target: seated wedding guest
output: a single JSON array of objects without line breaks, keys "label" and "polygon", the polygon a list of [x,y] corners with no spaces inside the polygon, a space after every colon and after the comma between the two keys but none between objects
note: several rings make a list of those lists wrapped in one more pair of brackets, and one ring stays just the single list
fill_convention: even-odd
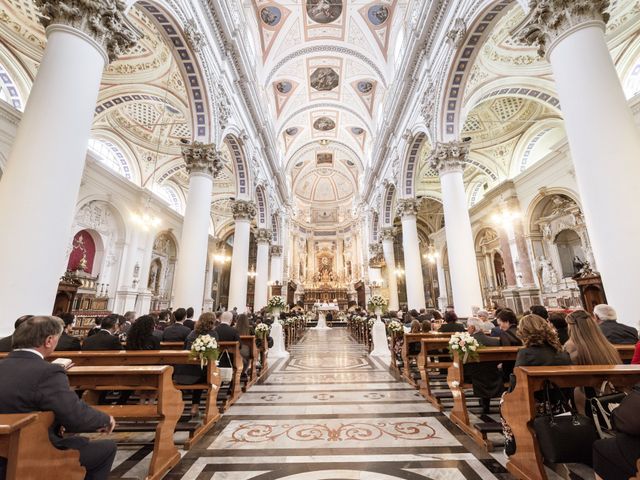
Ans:
[{"label": "seated wedding guest", "polygon": [[614,308],[605,304],[600,304],[595,307],[593,312],[596,319],[599,324],[602,331],[607,340],[613,344],[636,344],[638,340],[638,331],[633,327],[623,324],[617,322],[617,314]]},{"label": "seated wedding guest", "polygon": [[240,341],[240,337],[237,328],[230,326],[233,319],[232,313],[228,312],[223,312],[220,316],[219,320],[220,324],[216,327],[216,331],[218,335],[219,341],[226,341],[231,342],[236,341]]},{"label": "seated wedding guest", "polygon": [[94,320],[94,324],[91,329],[87,332],[87,337],[89,337],[100,331],[101,327],[101,322],[104,317],[96,317]]},{"label": "seated wedding guest", "polygon": [[544,306],[540,305],[532,305],[529,310],[531,314],[534,314],[539,316],[546,320],[549,318],[549,314],[547,310]]},{"label": "seated wedding guest", "polygon": [[81,344],[79,339],[71,334],[75,324],[75,316],[71,313],[63,313],[59,316],[64,324],[64,329],[59,339],[56,349],[56,351],[81,351]]},{"label": "seated wedding guest", "polygon": [[553,326],[556,330],[561,344],[565,344],[569,338],[568,327],[567,322],[565,318],[565,314],[561,312],[553,312],[549,314],[548,320]]},{"label": "seated wedding guest", "polygon": [[518,351],[516,358],[515,367],[524,366],[548,366],[571,365],[571,360],[568,353],[564,352],[560,343],[555,329],[544,319],[537,315],[531,314],[523,317],[520,321],[517,328],[517,334],[524,347]]},{"label": "seated wedding guest", "polygon": [[170,313],[168,310],[164,310],[159,312],[158,317],[157,330],[161,331],[161,332],[169,325]]},{"label": "seated wedding guest", "polygon": [[417,318],[420,322],[429,321],[433,318],[433,315],[428,312],[427,312],[426,308],[422,308]]},{"label": "seated wedding guest", "polygon": [[[10,352],[12,348],[12,335],[0,339],[0,352]],[[18,318],[14,323],[14,333],[21,324],[25,321],[34,316],[30,315],[25,315]]]},{"label": "seated wedding guest", "polygon": [[482,329],[488,336],[492,330],[495,326],[489,319],[489,311],[481,309],[477,313],[476,317],[480,320]]},{"label": "seated wedding guest", "polygon": [[160,350],[160,339],[154,335],[155,322],[153,317],[149,315],[145,315],[138,318],[133,324],[130,329],[127,337],[126,346],[126,350]]},{"label": "seated wedding guest", "polygon": [[184,342],[192,330],[182,324],[186,317],[186,310],[183,308],[178,308],[173,314],[175,321],[164,329],[163,334],[163,341],[168,342]]},{"label": "seated wedding guest", "polygon": [[421,321],[421,331],[424,333],[430,332],[431,330],[431,323],[430,319],[426,319]]},{"label": "seated wedding guest", "polygon": [[[237,330],[239,335],[243,336],[254,335],[254,332],[249,323],[248,314],[239,314],[237,318],[237,322],[235,327]],[[245,375],[249,364],[251,353],[249,345],[245,343],[246,344],[241,344],[240,351],[241,355],[243,359],[243,370],[242,374]]]},{"label": "seated wedding guest", "polygon": [[638,471],[637,461],[640,457],[640,418],[637,414],[640,410],[640,385],[636,385],[633,389],[612,412],[612,423],[615,433],[613,437],[595,441],[593,445],[593,468],[596,480],[614,480],[636,478]]},{"label": "seated wedding guest", "polygon": [[476,339],[481,346],[485,346],[492,347],[500,345],[500,340],[497,338],[488,336],[483,329],[485,324],[478,318],[471,317],[467,321],[467,332]]},{"label": "seated wedding guest", "polygon": [[499,337],[501,346],[518,346],[523,344],[517,333],[518,321],[515,313],[510,309],[504,308],[497,314],[498,326],[500,329],[500,333]]},{"label": "seated wedding guest", "polygon": [[455,312],[450,310],[447,310],[444,315],[444,324],[440,327],[439,332],[464,332],[465,328],[463,324],[458,322],[458,318]]},{"label": "seated wedding guest", "polygon": [[[418,355],[421,349],[421,345],[420,340],[416,342],[410,342],[408,346],[408,351],[409,355]],[[422,329],[421,323],[417,319],[413,319],[410,325],[410,329],[409,333],[421,333]]]},{"label": "seated wedding guest", "polygon": [[82,345],[82,350],[85,351],[114,350],[122,350],[123,348],[121,343],[117,334],[118,319],[119,315],[113,314],[103,318],[101,322],[101,329],[92,336],[85,339]]},{"label": "seated wedding guest", "polygon": [[[215,321],[216,317],[214,313],[207,312],[201,314],[192,331],[185,340],[184,348],[189,351],[193,343],[198,336],[205,335],[209,335],[218,340],[218,334],[215,330]],[[199,365],[176,365],[174,368],[174,381],[179,384],[184,385],[191,385],[206,382],[205,372]],[[197,418],[199,415],[199,407],[203,391],[201,390],[192,390],[191,415]]]},{"label": "seated wedding guest", "polygon": [[[64,368],[44,360],[53,353],[64,327],[63,323],[58,317],[44,316],[37,316],[28,318],[13,335],[13,350],[6,359],[0,361],[0,376],[3,386],[0,390],[0,413],[4,414],[49,411],[54,412],[56,428],[49,431],[49,438],[54,447],[65,450],[70,449],[78,450],[80,455],[80,464],[87,470],[85,479],[104,480],[108,478],[116,453],[116,442],[109,440],[101,440],[91,441],[71,433],[99,431],[111,434],[115,426],[114,418],[90,407],[71,390]],[[0,458],[0,478],[4,478],[6,461]]]},{"label": "seated wedding guest", "polygon": [[127,334],[132,325],[135,320],[136,314],[134,311],[127,311],[120,320],[119,325],[119,331],[122,335],[122,333]]},{"label": "seated wedding guest", "polygon": [[193,320],[194,312],[194,307],[190,307],[186,309],[186,318],[183,322],[183,325],[187,327],[192,331],[195,326],[195,321]]},{"label": "seated wedding guest", "polygon": [[405,332],[409,333],[411,331],[411,327],[412,323],[415,319],[412,317],[410,313],[405,313],[403,317],[403,326],[405,330]]}]

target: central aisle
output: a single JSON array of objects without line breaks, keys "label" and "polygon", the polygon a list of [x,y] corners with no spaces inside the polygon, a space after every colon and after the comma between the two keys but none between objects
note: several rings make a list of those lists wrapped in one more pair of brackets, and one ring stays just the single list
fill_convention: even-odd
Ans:
[{"label": "central aisle", "polygon": [[[364,348],[352,340],[343,327],[324,331],[309,330],[300,343],[291,348],[291,357],[274,364],[263,384],[254,385],[223,417],[214,432],[186,454],[181,462],[166,478],[186,480],[246,480],[326,480],[359,479],[369,480],[416,479],[480,479],[510,478],[502,466],[488,454],[472,453],[467,448],[473,448],[467,437],[453,430],[447,418],[433,409],[416,391],[390,374],[387,366],[369,358]],[[501,474],[496,478],[491,471]]]}]

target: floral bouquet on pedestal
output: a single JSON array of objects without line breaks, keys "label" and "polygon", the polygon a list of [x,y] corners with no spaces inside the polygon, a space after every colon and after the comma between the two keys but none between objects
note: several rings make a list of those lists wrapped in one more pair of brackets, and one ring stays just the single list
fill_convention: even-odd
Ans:
[{"label": "floral bouquet on pedestal", "polygon": [[216,339],[209,335],[201,335],[196,338],[191,347],[191,350],[189,356],[190,359],[196,359],[200,360],[201,367],[204,368],[210,361],[214,362],[218,359],[219,353]]},{"label": "floral bouquet on pedestal", "polygon": [[375,318],[370,318],[369,320],[368,318],[367,324],[368,322],[368,327],[371,329],[373,326],[376,320]]},{"label": "floral bouquet on pedestal", "polygon": [[255,333],[256,337],[264,339],[264,338],[268,337],[270,331],[270,327],[266,324],[262,323],[255,326]]},{"label": "floral bouquet on pedestal", "polygon": [[385,298],[379,295],[373,295],[370,299],[368,305],[369,310],[373,310],[376,315],[380,315],[387,308],[388,302]]},{"label": "floral bouquet on pedestal", "polygon": [[388,333],[392,336],[398,336],[403,334],[404,333],[404,329],[402,324],[396,320],[392,320],[387,326]]},{"label": "floral bouquet on pedestal", "polygon": [[286,305],[283,297],[279,296],[274,296],[269,299],[266,307],[269,312],[275,315],[279,315],[280,312],[284,309]]},{"label": "floral bouquet on pedestal", "polygon": [[459,332],[452,335],[449,341],[449,353],[453,356],[454,351],[456,351],[463,355],[462,361],[464,365],[469,361],[478,361],[478,353],[477,351],[480,347],[480,343],[467,332]]}]

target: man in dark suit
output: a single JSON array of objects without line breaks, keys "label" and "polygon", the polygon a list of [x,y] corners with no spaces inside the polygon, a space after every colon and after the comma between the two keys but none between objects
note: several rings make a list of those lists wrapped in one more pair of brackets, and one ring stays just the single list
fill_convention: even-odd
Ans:
[{"label": "man in dark suit", "polygon": [[191,330],[193,330],[195,326],[195,322],[193,319],[194,314],[194,310],[193,307],[190,307],[186,309],[186,318],[183,323],[183,325],[187,327]]},{"label": "man in dark suit", "polygon": [[[63,322],[58,317],[37,316],[30,318],[22,323],[13,336],[13,350],[5,360],[0,361],[0,375],[3,387],[0,391],[0,414],[53,411],[55,418],[55,427],[50,430],[49,437],[52,444],[57,448],[78,450],[80,454],[80,463],[88,470],[85,479],[98,480],[107,480],[116,452],[116,442],[109,440],[89,441],[83,437],[67,435],[72,432],[100,432],[111,433],[115,426],[115,419],[87,405],[71,389],[63,367],[44,360],[55,350],[63,328]],[[6,463],[3,458],[4,463],[0,464],[0,478],[4,478],[4,470]]]},{"label": "man in dark suit", "polygon": [[[0,352],[10,352],[12,349],[12,335],[0,339]],[[33,315],[25,315],[18,318],[14,323],[14,334],[17,329],[19,325],[32,316]]]},{"label": "man in dark suit", "polygon": [[[227,311],[222,313],[220,316],[220,324],[216,327],[215,331],[218,335],[218,340],[222,342],[240,342],[240,336],[238,331],[235,327],[231,326],[233,319],[233,314]],[[223,353],[220,358],[219,367],[228,368],[233,366],[233,359]]]},{"label": "man in dark suit", "polygon": [[165,329],[163,333],[163,341],[168,342],[184,342],[188,336],[191,332],[191,330],[183,324],[183,322],[186,316],[186,310],[183,308],[178,308],[174,313],[175,322],[167,327]]},{"label": "man in dark suit", "polygon": [[600,304],[595,307],[593,312],[602,332],[609,342],[613,344],[628,344],[635,345],[638,341],[638,332],[634,327],[617,322],[617,314],[614,308],[605,304]]},{"label": "man in dark suit", "polygon": [[103,318],[101,324],[101,329],[92,336],[85,339],[82,345],[82,351],[89,350],[95,351],[100,350],[122,350],[123,348],[121,343],[117,334],[118,316],[114,314]]},{"label": "man in dark suit", "polygon": [[60,315],[60,317],[64,323],[64,329],[56,347],[56,351],[77,351],[81,350],[81,344],[79,339],[71,335],[75,322],[75,316],[71,313],[64,313]]}]

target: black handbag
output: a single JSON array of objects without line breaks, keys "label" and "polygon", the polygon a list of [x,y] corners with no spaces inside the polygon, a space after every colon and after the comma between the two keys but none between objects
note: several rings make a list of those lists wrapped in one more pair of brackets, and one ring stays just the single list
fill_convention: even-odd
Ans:
[{"label": "black handbag", "polygon": [[[619,406],[626,396],[625,392],[618,392],[610,382],[604,381],[600,389],[599,395],[592,397],[587,400],[587,406],[586,411],[587,415],[591,415],[599,437],[603,439],[615,436],[612,423],[612,412]],[[610,393],[606,394],[608,388]]]},{"label": "black handbag", "polygon": [[[537,438],[538,444],[545,461],[552,463],[575,463],[592,464],[592,444],[599,438],[592,419],[583,415],[578,414],[574,407],[567,402],[560,388],[546,380],[544,390],[547,413],[533,420],[533,427]],[[558,392],[568,412],[560,415],[554,415],[550,405],[553,392]]]}]

